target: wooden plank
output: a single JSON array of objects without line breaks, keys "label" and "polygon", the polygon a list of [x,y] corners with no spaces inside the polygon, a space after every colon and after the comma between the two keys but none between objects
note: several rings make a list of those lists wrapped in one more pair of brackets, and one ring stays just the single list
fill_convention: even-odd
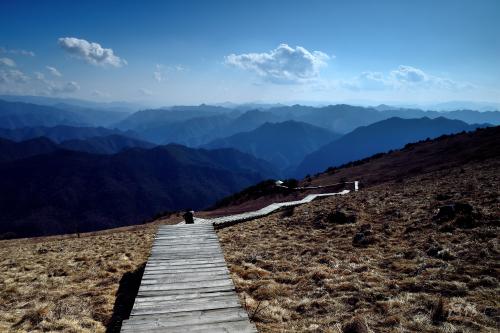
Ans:
[{"label": "wooden plank", "polygon": [[139,290],[138,296],[142,297],[159,296],[167,296],[174,295],[185,294],[185,295],[198,292],[202,293],[213,292],[218,292],[233,291],[235,290],[234,285],[227,285],[223,286],[217,286],[201,288],[178,289],[172,290],[173,289],[159,290]]},{"label": "wooden plank", "polygon": [[228,272],[224,271],[216,271],[214,272],[207,272],[189,273],[167,274],[169,275],[163,274],[159,274],[143,276],[143,281],[149,284],[154,283],[158,283],[170,281],[201,281],[213,279],[224,278],[229,278]]},{"label": "wooden plank", "polygon": [[139,290],[145,291],[150,290],[164,290],[187,289],[192,289],[206,287],[227,286],[232,285],[232,281],[226,278],[220,280],[202,281],[198,282],[194,281],[195,282],[191,282],[163,283],[158,283],[154,285],[141,285]]},{"label": "wooden plank", "polygon": [[173,266],[166,265],[164,266],[158,266],[154,267],[150,266],[144,273],[144,275],[151,274],[163,274],[178,273],[193,272],[191,273],[210,271],[217,271],[222,270],[226,271],[227,269],[225,265],[220,263],[215,264],[201,265],[195,265]]},{"label": "wooden plank", "polygon": [[143,275],[144,278],[167,277],[179,275],[183,275],[187,276],[200,274],[204,275],[217,274],[228,274],[229,276],[229,271],[224,267],[211,267],[207,269],[199,269],[201,268],[196,269],[189,267],[182,269],[178,269],[172,270],[168,269],[160,270],[153,270],[145,272]]},{"label": "wooden plank", "polygon": [[148,302],[152,300],[156,300],[160,301],[165,300],[173,300],[188,299],[207,298],[215,296],[232,295],[236,295],[231,291],[220,291],[218,292],[199,292],[186,294],[182,294],[168,295],[160,296],[140,297],[135,300],[136,303]]},{"label": "wooden plank", "polygon": [[225,321],[236,321],[243,320],[248,318],[246,311],[240,308],[228,308],[226,309],[219,309],[199,311],[182,312],[163,314],[159,314],[154,316],[150,315],[139,315],[131,317],[127,322],[128,326],[132,327],[132,326],[144,328],[169,327],[189,324],[193,325],[222,322]]},{"label": "wooden plank", "polygon": [[202,301],[190,303],[175,304],[167,306],[161,306],[163,305],[149,307],[133,308],[131,315],[140,314],[156,314],[177,312],[190,311],[208,310],[212,309],[231,308],[239,308],[240,306],[239,300],[232,300],[212,301],[204,302]]},{"label": "wooden plank", "polygon": [[200,306],[207,303],[213,304],[217,302],[224,302],[228,304],[235,304],[239,307],[239,300],[237,296],[233,294],[230,295],[212,296],[209,298],[189,299],[184,299],[162,300],[155,299],[151,301],[139,302],[134,305],[134,309],[137,310],[155,308],[160,308],[165,309],[169,307],[175,307],[176,309],[184,307],[193,306]]},{"label": "wooden plank", "polygon": [[135,326],[128,328],[123,328],[121,332],[128,333],[136,332],[139,333],[145,332],[166,333],[201,333],[199,332],[208,333],[236,332],[241,333],[253,333],[257,332],[254,325],[249,322],[247,318],[243,320],[214,323],[188,324],[188,325],[164,327],[148,327],[144,329]]}]

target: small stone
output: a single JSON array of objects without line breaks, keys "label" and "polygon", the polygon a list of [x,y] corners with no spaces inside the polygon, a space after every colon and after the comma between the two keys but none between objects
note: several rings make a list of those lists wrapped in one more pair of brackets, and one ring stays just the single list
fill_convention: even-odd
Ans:
[{"label": "small stone", "polygon": [[327,217],[328,222],[336,224],[348,224],[355,223],[356,221],[356,215],[349,215],[342,211],[338,210],[336,211],[328,214]]}]

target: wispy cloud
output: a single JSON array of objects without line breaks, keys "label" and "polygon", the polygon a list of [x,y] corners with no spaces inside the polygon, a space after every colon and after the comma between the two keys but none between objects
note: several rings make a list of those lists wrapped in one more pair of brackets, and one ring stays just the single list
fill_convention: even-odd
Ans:
[{"label": "wispy cloud", "polygon": [[82,39],[71,37],[58,38],[58,43],[63,50],[76,57],[82,59],[91,64],[96,65],[105,66],[120,67],[127,64],[127,61],[115,55],[113,50],[109,48],[103,48],[100,44]]},{"label": "wispy cloud", "polygon": [[110,94],[106,92],[103,92],[99,90],[93,90],[91,94],[96,97],[103,98],[110,97]]},{"label": "wispy cloud", "polygon": [[[74,93],[80,90],[80,87],[78,83],[74,81],[64,82],[66,83],[57,82],[47,79],[43,73],[36,71],[38,72],[34,72],[34,77],[38,82],[37,88],[39,89],[41,93],[47,95],[47,94],[52,95],[69,94]],[[50,74],[53,75],[53,73]]]},{"label": "wispy cloud", "polygon": [[11,59],[6,57],[2,57],[1,59],[0,57],[0,64],[5,66],[12,67],[16,67],[16,65],[15,61]]},{"label": "wispy cloud", "polygon": [[141,88],[140,90],[139,88],[139,93],[144,96],[152,96],[153,94],[153,92],[147,89],[143,88]]},{"label": "wispy cloud", "polygon": [[49,87],[50,93],[55,95],[62,94],[68,94],[76,92],[81,89],[78,83],[73,81],[72,81],[62,84],[54,84],[50,86]]},{"label": "wispy cloud", "polygon": [[46,66],[46,68],[49,72],[52,75],[58,77],[62,77],[62,75],[59,70],[58,70],[54,67],[50,66]]},{"label": "wispy cloud", "polygon": [[35,53],[32,51],[25,50],[19,49],[8,49],[4,47],[0,47],[0,53],[9,54],[19,55],[35,57]]},{"label": "wispy cloud", "polygon": [[155,70],[153,73],[154,78],[157,82],[161,82],[165,80],[165,70],[163,65],[158,64],[155,66]]},{"label": "wispy cloud", "polygon": [[350,80],[340,82],[340,86],[347,89],[356,91],[365,90],[374,90],[421,89],[419,90],[430,89],[459,90],[474,88],[472,84],[455,81],[451,79],[432,75],[421,69],[411,66],[405,65],[401,65],[396,69],[392,70],[385,74],[381,72],[373,72],[367,71]]},{"label": "wispy cloud", "polygon": [[169,73],[176,72],[182,72],[186,70],[186,67],[182,65],[167,66],[162,64],[156,64],[155,69],[153,73],[153,78],[158,82],[162,82],[166,80],[168,76]]},{"label": "wispy cloud", "polygon": [[12,84],[24,83],[28,82],[30,78],[25,74],[21,71],[16,69],[0,69],[0,83],[7,85]]},{"label": "wispy cloud", "polygon": [[34,75],[35,79],[36,79],[40,81],[46,80],[45,79],[45,75],[42,73],[37,71],[33,73],[35,74]]},{"label": "wispy cloud", "polygon": [[331,57],[325,53],[320,51],[309,51],[303,47],[297,46],[294,48],[286,44],[280,44],[277,48],[268,52],[261,53],[231,54],[225,57],[225,63],[229,65],[253,72],[265,80],[275,83],[284,83],[293,84],[310,82],[318,77],[321,68],[326,66]]}]

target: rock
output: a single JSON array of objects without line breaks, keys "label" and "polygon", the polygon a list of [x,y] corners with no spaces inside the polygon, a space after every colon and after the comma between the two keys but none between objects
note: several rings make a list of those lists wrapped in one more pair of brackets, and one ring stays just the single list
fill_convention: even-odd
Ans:
[{"label": "rock", "polygon": [[367,223],[360,226],[357,233],[355,235],[352,242],[353,246],[365,246],[371,244],[373,244],[376,240],[373,233],[371,224]]},{"label": "rock", "polygon": [[454,231],[455,229],[456,228],[452,225],[450,224],[446,224],[439,228],[440,233],[441,232],[450,233]]},{"label": "rock", "polygon": [[351,321],[343,325],[342,330],[343,333],[368,333],[368,328],[362,319],[361,319],[357,317]]},{"label": "rock", "polygon": [[355,234],[355,235],[352,242],[353,246],[366,246],[374,243],[375,241],[375,239],[371,234],[367,235],[363,232],[359,232]]},{"label": "rock", "polygon": [[446,261],[455,259],[456,258],[449,249],[444,249],[440,251],[439,250],[436,256],[438,258]]},{"label": "rock", "polygon": [[447,194],[437,194],[436,196],[436,200],[441,201],[443,201],[451,199],[452,196],[451,196]]},{"label": "rock", "polygon": [[470,204],[464,203],[455,203],[454,206],[455,212],[458,214],[471,214],[473,210],[473,208]]},{"label": "rock", "polygon": [[467,203],[463,203],[457,202],[450,205],[440,207],[438,212],[433,218],[433,220],[439,223],[455,220],[451,223],[454,225],[447,228],[442,228],[444,232],[449,232],[453,231],[451,227],[468,228],[473,228],[477,226],[476,217],[478,214],[473,214],[473,207]]},{"label": "rock", "polygon": [[329,213],[327,216],[327,221],[331,223],[338,224],[348,224],[355,223],[356,221],[356,215],[353,214],[349,215],[342,211],[338,210],[337,211]]},{"label": "rock", "polygon": [[466,214],[468,215],[459,216],[455,221],[454,225],[460,228],[467,229],[471,229],[477,226],[477,224],[475,218],[471,215],[473,214]]},{"label": "rock", "polygon": [[498,308],[492,307],[488,307],[484,309],[485,316],[486,315],[493,318],[500,316],[500,310]]},{"label": "rock", "polygon": [[451,220],[456,216],[454,206],[452,205],[447,205],[439,208],[438,213],[433,218],[433,220],[440,222],[450,221]]},{"label": "rock", "polygon": [[366,224],[364,224],[360,226],[360,231],[363,232],[367,231],[371,231],[372,227],[372,225],[368,223]]},{"label": "rock", "polygon": [[439,252],[440,251],[444,249],[438,244],[433,244],[426,250],[426,254],[429,256],[433,257],[437,257],[437,256]]}]

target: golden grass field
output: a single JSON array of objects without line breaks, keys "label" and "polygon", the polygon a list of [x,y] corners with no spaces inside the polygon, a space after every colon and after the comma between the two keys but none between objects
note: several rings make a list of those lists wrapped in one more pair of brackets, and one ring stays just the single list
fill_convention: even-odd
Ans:
[{"label": "golden grass field", "polygon": [[87,235],[67,237],[51,237],[29,240],[25,239],[0,242],[0,332],[105,332],[112,315],[119,283],[124,273],[133,271],[147,260],[156,228],[154,224],[110,232],[104,232]]},{"label": "golden grass field", "polygon": [[[500,328],[500,290],[498,282],[500,267],[500,253],[498,233],[500,224],[499,177],[500,161],[490,161],[416,177],[403,182],[382,184],[342,197],[331,197],[263,218],[223,229],[218,232],[231,272],[242,302],[261,332],[498,332]],[[464,202],[473,206],[476,226],[469,229],[454,226],[455,220],[439,223],[432,220],[439,207],[452,202]],[[337,210],[357,216],[357,223],[338,225],[328,214]],[[360,232],[365,236],[361,244],[353,244],[353,238]]]}]

